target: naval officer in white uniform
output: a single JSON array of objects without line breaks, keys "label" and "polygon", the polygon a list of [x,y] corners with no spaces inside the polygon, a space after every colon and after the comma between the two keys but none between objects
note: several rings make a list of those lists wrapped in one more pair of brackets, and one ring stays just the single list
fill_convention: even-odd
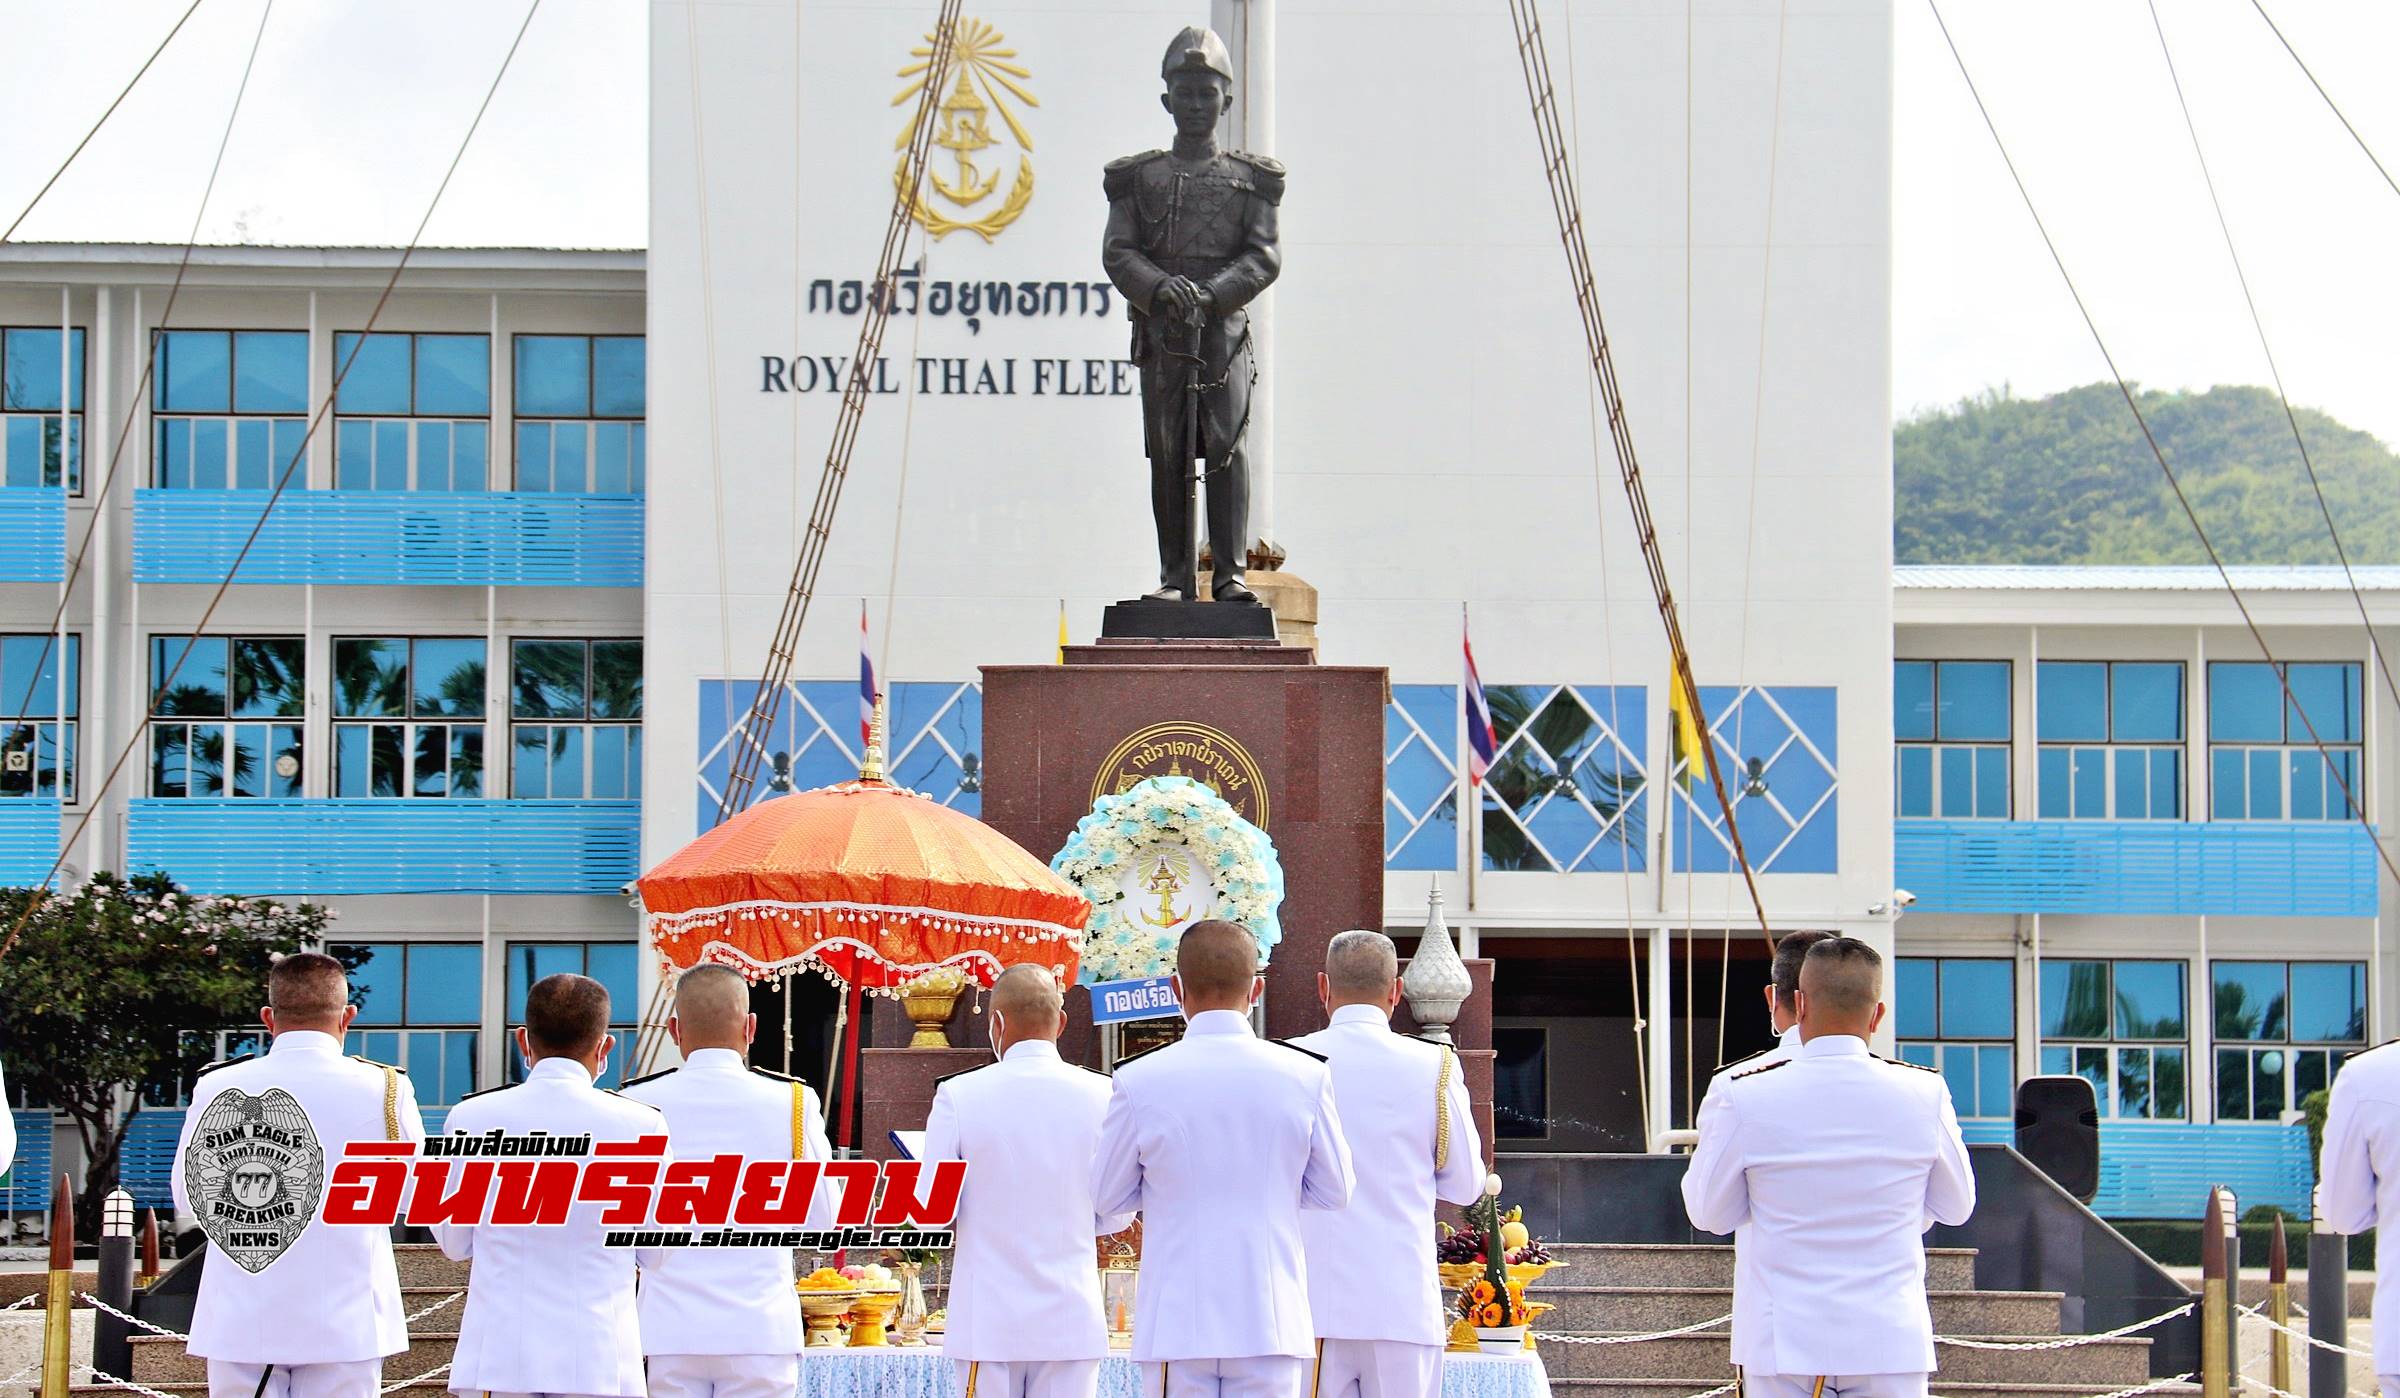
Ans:
[{"label": "naval officer in white uniform", "polygon": [[949,1285],[944,1350],[957,1369],[955,1392],[965,1398],[1092,1398],[1108,1343],[1094,1238],[1129,1226],[1131,1214],[1100,1219],[1092,1206],[1092,1163],[1111,1090],[1107,1077],[1063,1062],[1055,1045],[1064,1023],[1062,990],[1052,971],[1022,964],[1000,974],[990,993],[991,1036],[997,1062],[945,1078],[937,1088],[925,1133],[924,1159],[966,1161]]},{"label": "naval officer in white uniform", "polygon": [[[2385,1215],[2400,1219],[2400,1047],[2388,1043],[2349,1059],[2334,1078],[2322,1144],[2319,1207],[2328,1226],[2348,1236],[2376,1228]],[[2372,1346],[2382,1398],[2400,1398],[2400,1244],[2378,1248]]]},{"label": "naval officer in white uniform", "polygon": [[1691,1223],[1705,1232],[1741,1231],[1736,1252],[1756,1255],[1754,1270],[1738,1269],[1734,1310],[1732,1352],[1749,1398],[1923,1398],[1936,1360],[1925,1280],[1923,1233],[1931,1222],[1962,1223],[1975,1207],[1975,1184],[1945,1082],[1936,1072],[1870,1054],[1866,1042],[1882,1018],[1882,959],[1863,941],[1834,936],[1809,948],[1796,997],[1803,1044],[1792,1058],[1737,1072],[1702,1108],[1699,1142],[1682,1185]]},{"label": "naval officer in white uniform", "polygon": [[1449,1049],[1393,1032],[1389,1021],[1401,998],[1397,955],[1391,939],[1377,931],[1353,930],[1331,939],[1317,987],[1329,1015],[1328,1028],[1293,1042],[1327,1058],[1356,1180],[1348,1205],[1337,1211],[1310,1211],[1300,1216],[1313,1320],[1319,1346],[1314,1398],[1432,1398],[1440,1393],[1440,1366],[1447,1330],[1435,1267],[1435,1199],[1463,1205],[1480,1199],[1486,1170],[1462,1066]]},{"label": "naval officer in white uniform", "polygon": [[1095,1165],[1094,1208],[1104,1216],[1140,1209],[1145,1233],[1131,1357],[1142,1365],[1145,1398],[1300,1398],[1306,1387],[1315,1337],[1297,1223],[1301,1209],[1340,1209],[1354,1188],[1352,1159],[1341,1128],[1331,1073],[1318,1054],[1252,1035],[1247,1013],[1261,991],[1256,942],[1238,923],[1196,922],[1180,936],[1175,984],[1188,1025],[1183,1039],[1118,1064]]},{"label": "naval officer in white uniform", "polygon": [[4,1174],[13,1167],[13,1160],[17,1142],[17,1132],[11,1108],[6,1095],[4,1076],[0,1076],[0,1174]]},{"label": "naval officer in white uniform", "polygon": [[1786,933],[1775,942],[1769,982],[1764,992],[1777,1042],[1770,1048],[1720,1066],[1710,1078],[1705,1094],[1715,1094],[1734,1072],[1763,1067],[1793,1056],[1800,1044],[1797,1005],[1799,975],[1808,947],[1838,934],[1822,930],[1799,930]]},{"label": "naval officer in white uniform", "polygon": [[[658,1251],[607,1247],[601,1205],[576,1203],[564,1225],[437,1224],[432,1230],[446,1256],[473,1262],[448,1389],[495,1398],[535,1395],[643,1398],[646,1390],[636,1300],[636,1269],[664,1261]],[[589,1136],[593,1144],[654,1139],[661,1162],[668,1157],[666,1120],[656,1108],[594,1086],[614,1047],[606,988],[583,976],[558,973],[532,985],[515,1039],[531,1068],[522,1084],[471,1094],[451,1110],[445,1125],[450,1134],[473,1135],[497,1130],[506,1135]]]},{"label": "naval officer in white uniform", "polygon": [[[253,1274],[211,1242],[191,1324],[190,1353],[205,1358],[211,1398],[372,1398],[380,1384],[384,1357],[405,1351],[409,1344],[389,1228],[310,1222],[287,1250]],[[412,1087],[399,1070],[342,1055],[343,1035],[356,1013],[341,963],[318,952],[286,956],[271,970],[261,1019],[273,1038],[268,1053],[213,1065],[196,1081],[170,1180],[175,1204],[206,1220],[232,1182],[192,1140],[194,1129],[223,1094],[234,1089],[255,1098],[280,1088],[296,1100],[321,1151],[327,1178],[350,1141],[423,1140],[424,1128]]]},{"label": "naval officer in white uniform", "polygon": [[[640,1277],[638,1304],[650,1398],[792,1398],[799,1381],[798,1362],[805,1341],[790,1248],[669,1249],[663,1261]],[[672,1154],[687,1161],[734,1154],[748,1161],[831,1158],[818,1098],[803,1082],[746,1063],[757,1026],[744,976],[727,966],[702,963],[677,978],[667,1030],[683,1056],[680,1067],[627,1082],[623,1095],[655,1107],[665,1116]]]}]

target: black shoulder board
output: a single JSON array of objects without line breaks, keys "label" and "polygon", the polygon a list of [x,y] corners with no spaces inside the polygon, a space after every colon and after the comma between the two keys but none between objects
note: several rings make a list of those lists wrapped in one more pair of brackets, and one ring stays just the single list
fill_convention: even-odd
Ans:
[{"label": "black shoulder board", "polygon": [[678,1069],[670,1068],[657,1071],[624,1081],[620,1087],[629,1087],[646,1083],[667,1077]]},{"label": "black shoulder board", "polygon": [[1286,1048],[1304,1055],[1321,1063],[1329,1061],[1327,1056],[1302,1047],[1288,1040],[1278,1039],[1270,1039],[1265,1042]]},{"label": "black shoulder board", "polygon": [[458,1099],[462,1102],[474,1098],[506,1090],[515,1084],[502,1084],[465,1094]]},{"label": "black shoulder board", "polygon": [[788,1084],[807,1085],[804,1079],[797,1076],[778,1072],[753,1065],[748,1068],[748,1073]]},{"label": "black shoulder board", "polygon": [[644,1102],[639,1099],[627,1097],[618,1089],[601,1089],[606,1093],[619,1099],[642,1107],[663,1117],[663,1110],[653,1104]]},{"label": "black shoulder board", "polygon": [[1773,1071],[1777,1069],[1788,1065],[1792,1059],[1782,1059],[1753,1068],[1743,1070],[1732,1075],[1734,1079],[1742,1079]]},{"label": "black shoulder board", "polygon": [[934,1081],[937,1089],[944,1084],[990,1067],[993,1063],[988,1062],[939,1077]]},{"label": "black shoulder board", "polygon": [[1170,1041],[1119,1059],[1115,1065],[1115,1069],[1121,1069],[1125,1066],[1172,1046],[1175,1041]]},{"label": "black shoulder board", "polygon": [[1720,1074],[1731,1071],[1764,1056],[1770,1050],[1761,1050],[1721,1065],[1715,1071]]},{"label": "black shoulder board", "polygon": [[1165,155],[1164,150],[1153,150],[1112,160],[1105,165],[1103,179],[1105,196],[1112,201],[1121,198],[1132,191],[1135,171],[1140,167]]},{"label": "black shoulder board", "polygon": [[1109,1074],[1076,1062],[1065,1065],[1093,1075],[1107,1078]]},{"label": "black shoulder board", "polygon": [[1872,1055],[1880,1061],[1890,1065],[1914,1069],[1920,1071],[1940,1075],[1940,1070],[1932,1065],[1919,1064],[1900,1059],[1876,1055]]},{"label": "black shoulder board", "polygon": [[352,1060],[380,1070],[393,1072],[405,1075],[407,1070],[400,1065],[388,1064],[359,1055],[349,1055]]},{"label": "black shoulder board", "polygon": [[1281,163],[1268,157],[1242,152],[1233,152],[1234,158],[1252,167],[1255,191],[1270,204],[1279,204],[1284,192],[1286,169]]},{"label": "black shoulder board", "polygon": [[196,1071],[195,1077],[202,1076],[219,1069],[250,1061],[258,1056],[254,1053],[245,1053],[234,1057],[217,1061],[204,1066]]}]

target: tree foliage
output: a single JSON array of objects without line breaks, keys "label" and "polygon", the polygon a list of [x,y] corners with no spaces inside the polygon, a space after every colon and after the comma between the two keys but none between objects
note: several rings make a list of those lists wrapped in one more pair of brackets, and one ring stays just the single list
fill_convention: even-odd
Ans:
[{"label": "tree foliage", "polygon": [[123,879],[101,872],[66,897],[19,889],[0,894],[0,913],[13,923],[29,898],[37,901],[14,946],[0,961],[0,1053],[11,1087],[68,1115],[80,1136],[88,1163],[79,1208],[79,1232],[88,1232],[102,1195],[115,1183],[121,1148],[147,1089],[172,1090],[214,1057],[212,1030],[255,1023],[273,958],[310,947],[322,937],[329,915],[322,907],[229,897],[199,897],[180,891],[162,874]]},{"label": "tree foliage", "polygon": [[[2020,564],[2204,564],[2208,560],[2115,385],[2101,382],[2034,399],[2012,398],[2004,388],[1900,423],[1894,435],[1895,556],[1901,563]],[[2338,561],[2281,404],[2267,388],[2219,386],[2197,394],[2137,390],[2137,399],[2208,533],[2228,564],[2332,564]],[[2400,563],[2400,459],[2380,441],[2312,409],[2297,409],[2301,432],[2352,563]]]}]

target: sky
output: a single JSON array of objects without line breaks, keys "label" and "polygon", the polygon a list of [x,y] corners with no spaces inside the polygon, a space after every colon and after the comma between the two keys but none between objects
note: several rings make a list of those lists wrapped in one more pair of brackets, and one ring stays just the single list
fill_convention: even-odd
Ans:
[{"label": "sky", "polygon": [[[2122,370],[2144,386],[2173,389],[2269,381],[2143,0],[1942,0],[1944,15]],[[2156,0],[2211,168],[2292,399],[2399,444],[2400,198],[2369,164],[2246,0]],[[398,244],[406,240],[524,12],[511,0],[282,0],[273,12],[201,237],[206,241]],[[1895,0],[1894,406],[1904,416],[2003,385],[2025,397],[2103,378],[2106,369],[2025,212],[1923,0]],[[631,247],[644,243],[646,6],[639,0],[555,0],[544,7],[431,228],[429,244]],[[256,0],[208,0],[19,233],[19,240],[183,240],[262,10]],[[182,10],[187,0],[112,0],[103,6],[0,0],[12,58],[0,102],[0,219],[13,219]],[[2400,175],[2400,86],[2387,81],[2390,56],[2400,50],[2400,8],[2382,0],[2261,0],[2386,165]]]}]

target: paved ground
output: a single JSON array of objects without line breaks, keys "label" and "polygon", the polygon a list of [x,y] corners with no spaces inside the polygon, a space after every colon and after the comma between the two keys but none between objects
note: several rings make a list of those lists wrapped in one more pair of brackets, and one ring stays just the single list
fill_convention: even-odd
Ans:
[{"label": "paved ground", "polygon": [[[38,1365],[42,1355],[42,1318],[37,1314],[18,1312],[0,1315],[0,1378],[6,1378],[29,1366]],[[93,1337],[92,1322],[95,1313],[81,1309],[73,1314],[73,1363],[89,1364]],[[18,1393],[38,1391],[39,1371],[31,1377],[3,1390],[12,1398]]]}]

